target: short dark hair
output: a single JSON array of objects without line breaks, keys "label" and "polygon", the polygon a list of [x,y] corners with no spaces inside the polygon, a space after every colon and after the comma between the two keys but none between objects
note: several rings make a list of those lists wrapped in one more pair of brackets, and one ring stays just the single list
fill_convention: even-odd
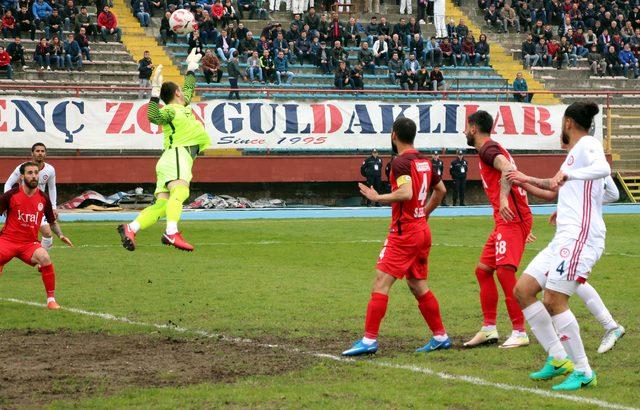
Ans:
[{"label": "short dark hair", "polygon": [[593,102],[589,101],[590,102],[575,102],[570,105],[565,111],[564,116],[572,119],[584,130],[589,130],[592,124],[594,116],[599,113],[599,108],[597,104]]},{"label": "short dark hair", "polygon": [[162,84],[160,94],[160,99],[166,104],[168,104],[173,100],[175,93],[179,88],[179,87],[176,83],[172,82],[166,82]]},{"label": "short dark hair", "polygon": [[409,144],[413,144],[416,135],[417,129],[416,125],[414,121],[406,117],[402,117],[395,120],[393,124],[393,131],[398,139],[403,142]]},{"label": "short dark hair", "polygon": [[40,146],[44,148],[46,152],[46,147],[44,143],[40,142],[36,142],[38,143],[33,144],[31,150],[31,152],[34,152],[36,148]]},{"label": "short dark hair", "polygon": [[37,164],[33,162],[26,162],[20,165],[19,171],[21,175],[24,175],[27,167],[33,166],[37,168],[39,168],[38,164]]},{"label": "short dark hair", "polygon": [[468,116],[467,120],[470,125],[476,125],[482,133],[490,134],[493,127],[493,118],[487,111],[480,110]]}]

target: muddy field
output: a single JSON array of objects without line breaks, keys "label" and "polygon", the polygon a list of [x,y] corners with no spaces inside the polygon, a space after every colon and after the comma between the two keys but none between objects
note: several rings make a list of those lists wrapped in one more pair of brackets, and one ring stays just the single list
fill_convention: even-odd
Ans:
[{"label": "muddy field", "polygon": [[301,355],[292,355],[281,349],[272,349],[246,344],[238,345],[211,339],[179,339],[156,335],[111,335],[104,333],[76,333],[69,331],[0,331],[0,408],[38,407],[59,399],[76,399],[86,396],[100,394],[107,395],[129,387],[147,387],[180,386],[205,382],[218,383],[231,382],[240,378],[253,375],[275,375],[299,369],[308,365],[314,358]]}]

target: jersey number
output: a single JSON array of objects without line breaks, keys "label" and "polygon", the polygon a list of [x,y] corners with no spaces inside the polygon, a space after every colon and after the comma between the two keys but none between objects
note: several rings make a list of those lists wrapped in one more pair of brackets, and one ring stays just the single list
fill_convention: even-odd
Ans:
[{"label": "jersey number", "polygon": [[419,206],[414,211],[414,218],[420,218],[425,217],[425,212],[424,207],[426,202],[427,196],[427,189],[428,185],[427,174],[423,173],[422,183],[419,191],[418,198]]},{"label": "jersey number", "polygon": [[560,275],[560,276],[564,275],[565,267],[565,261],[563,260],[558,266],[556,269],[556,273],[557,271]]}]

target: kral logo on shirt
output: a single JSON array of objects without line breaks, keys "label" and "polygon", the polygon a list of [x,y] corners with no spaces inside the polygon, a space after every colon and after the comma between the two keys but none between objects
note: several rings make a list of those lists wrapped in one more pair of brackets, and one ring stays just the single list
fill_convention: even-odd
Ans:
[{"label": "kral logo on shirt", "polygon": [[36,224],[38,220],[39,212],[36,212],[35,214],[25,213],[21,212],[23,211],[18,210],[17,213],[18,220],[21,222],[27,223]]}]

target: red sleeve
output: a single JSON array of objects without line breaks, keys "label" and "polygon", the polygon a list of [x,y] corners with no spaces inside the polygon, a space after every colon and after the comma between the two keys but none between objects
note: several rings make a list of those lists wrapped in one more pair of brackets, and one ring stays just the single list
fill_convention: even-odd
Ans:
[{"label": "red sleeve", "polygon": [[411,160],[408,159],[401,156],[398,156],[392,161],[391,166],[393,177],[397,180],[399,177],[404,175],[411,176]]},{"label": "red sleeve", "polygon": [[497,156],[502,154],[498,144],[494,141],[489,141],[482,146],[479,151],[479,155],[481,160],[486,164],[490,166],[493,166],[494,161]]},{"label": "red sleeve", "polygon": [[52,224],[57,221],[56,220],[55,213],[54,215],[52,204],[48,196],[44,193],[42,193],[45,199],[44,214],[47,220],[50,224]]},{"label": "red sleeve", "polygon": [[439,176],[435,169],[432,168],[431,183],[430,189],[436,186],[442,179],[440,175]]},{"label": "red sleeve", "polygon": [[10,206],[10,201],[13,195],[14,195],[19,192],[19,188],[18,184],[15,184],[10,190],[1,195],[0,196],[0,215],[4,214],[5,212],[9,210]]}]

